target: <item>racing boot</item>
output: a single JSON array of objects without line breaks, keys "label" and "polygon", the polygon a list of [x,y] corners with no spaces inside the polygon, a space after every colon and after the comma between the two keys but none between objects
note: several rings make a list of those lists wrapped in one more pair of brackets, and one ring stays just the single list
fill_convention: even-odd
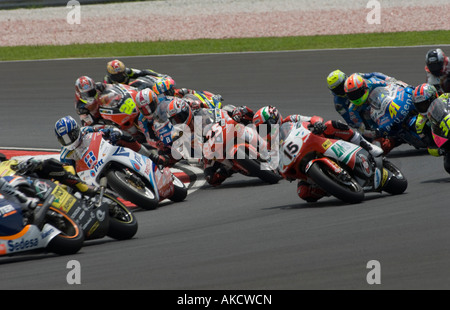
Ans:
[{"label": "racing boot", "polygon": [[384,152],[382,148],[371,143],[366,140],[359,132],[353,130],[354,134],[350,140],[350,142],[356,144],[360,146],[367,151],[375,158],[380,157]]},{"label": "racing boot", "polygon": [[315,202],[322,198],[323,197],[328,195],[325,191],[316,185],[315,184],[311,184],[303,180],[300,180],[297,185],[297,193],[300,198],[308,202]]}]

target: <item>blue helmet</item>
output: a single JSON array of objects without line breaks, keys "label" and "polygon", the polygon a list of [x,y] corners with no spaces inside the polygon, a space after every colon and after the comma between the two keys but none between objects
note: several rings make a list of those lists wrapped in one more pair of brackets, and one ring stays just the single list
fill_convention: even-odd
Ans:
[{"label": "blue helmet", "polygon": [[59,143],[63,146],[69,149],[74,149],[79,145],[76,142],[80,140],[80,128],[76,121],[71,116],[67,116],[58,120],[55,124],[55,133],[57,137]]}]

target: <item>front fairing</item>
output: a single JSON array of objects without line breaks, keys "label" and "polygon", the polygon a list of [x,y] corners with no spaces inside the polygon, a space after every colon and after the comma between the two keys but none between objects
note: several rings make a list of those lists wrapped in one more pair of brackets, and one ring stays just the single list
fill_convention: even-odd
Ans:
[{"label": "front fairing", "polygon": [[380,131],[381,132],[386,135],[394,135],[398,130],[402,129],[402,124],[411,112],[415,111],[412,99],[412,94],[411,89],[398,86],[398,85],[393,84],[388,86],[375,88],[371,93],[368,100],[370,104],[370,116]]}]

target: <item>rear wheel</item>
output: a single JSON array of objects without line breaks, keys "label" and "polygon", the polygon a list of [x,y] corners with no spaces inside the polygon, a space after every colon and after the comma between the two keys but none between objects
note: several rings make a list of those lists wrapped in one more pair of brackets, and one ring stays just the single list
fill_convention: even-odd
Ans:
[{"label": "rear wheel", "polygon": [[254,176],[259,178],[263,181],[270,184],[277,184],[282,177],[276,173],[271,170],[266,170],[262,168],[261,162],[255,159],[251,159],[249,155],[244,153],[242,149],[239,149],[237,153],[237,158],[243,158],[241,159],[235,159],[240,165],[248,171],[250,176]]},{"label": "rear wheel", "polygon": [[83,246],[84,238],[83,230],[66,214],[58,209],[51,207],[47,213],[46,222],[59,229],[61,233],[52,239],[47,246],[47,250],[57,254],[64,255],[68,255],[77,253],[81,248]]},{"label": "rear wheel", "polygon": [[112,238],[119,240],[123,240],[132,238],[136,233],[138,228],[138,224],[136,218],[132,212],[122,203],[114,197],[108,194],[104,194],[104,198],[110,199],[109,206],[109,227],[107,235]]},{"label": "rear wheel", "polygon": [[327,192],[332,195],[345,202],[350,203],[357,203],[361,202],[364,198],[364,193],[363,189],[350,175],[346,174],[336,175],[330,168],[325,165],[316,162],[312,164],[307,173],[310,178],[318,185]]},{"label": "rear wheel", "polygon": [[184,183],[179,179],[175,176],[173,174],[174,193],[169,199],[174,202],[180,202],[184,200],[187,196],[188,191]]},{"label": "rear wheel", "polygon": [[123,198],[131,202],[144,209],[150,210],[158,208],[158,200],[154,192],[153,188],[150,187],[141,176],[134,171],[123,167],[118,168],[116,167],[111,167],[111,169],[106,175],[109,186]]}]

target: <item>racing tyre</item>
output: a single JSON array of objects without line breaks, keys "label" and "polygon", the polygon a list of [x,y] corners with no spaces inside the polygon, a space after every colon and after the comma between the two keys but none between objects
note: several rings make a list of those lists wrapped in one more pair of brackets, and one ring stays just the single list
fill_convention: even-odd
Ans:
[{"label": "racing tyre", "polygon": [[122,203],[114,197],[104,193],[104,198],[108,198],[111,201],[109,205],[109,226],[107,235],[112,238],[119,240],[123,240],[130,239],[136,234],[138,227],[137,219],[131,211]]},{"label": "racing tyre", "polygon": [[249,155],[245,153],[241,148],[237,152],[237,157],[236,161],[243,167],[248,171],[250,176],[254,176],[259,178],[263,181],[270,184],[277,184],[282,177],[276,173],[270,170],[264,170],[261,166],[261,162],[255,159],[251,159]]},{"label": "racing tyre", "polygon": [[317,163],[313,163],[307,172],[307,175],[318,185],[327,192],[332,195],[345,202],[350,203],[357,203],[361,202],[364,198],[364,192],[362,187],[352,178],[348,174],[346,178],[340,177],[337,175],[326,166],[321,164]]},{"label": "racing tyre", "polygon": [[134,171],[123,167],[111,167],[111,169],[106,176],[108,185],[124,199],[129,201],[146,210],[152,210],[158,208],[158,200],[150,184],[149,184],[138,174]]},{"label": "racing tyre", "polygon": [[174,193],[169,199],[174,202],[180,202],[184,200],[187,196],[188,191],[184,183],[179,179],[175,176],[173,174]]},{"label": "racing tyre", "polygon": [[46,222],[59,229],[61,233],[52,239],[47,246],[47,250],[54,253],[61,255],[69,255],[77,253],[81,248],[85,239],[83,231],[68,215],[56,208],[51,207],[47,213]]},{"label": "racing tyre", "polygon": [[408,185],[408,183],[406,179],[402,173],[395,165],[388,161],[384,160],[383,162],[383,166],[388,172],[390,176],[388,180],[386,182],[383,187],[383,190],[393,195],[395,195],[402,194],[406,189]]}]

